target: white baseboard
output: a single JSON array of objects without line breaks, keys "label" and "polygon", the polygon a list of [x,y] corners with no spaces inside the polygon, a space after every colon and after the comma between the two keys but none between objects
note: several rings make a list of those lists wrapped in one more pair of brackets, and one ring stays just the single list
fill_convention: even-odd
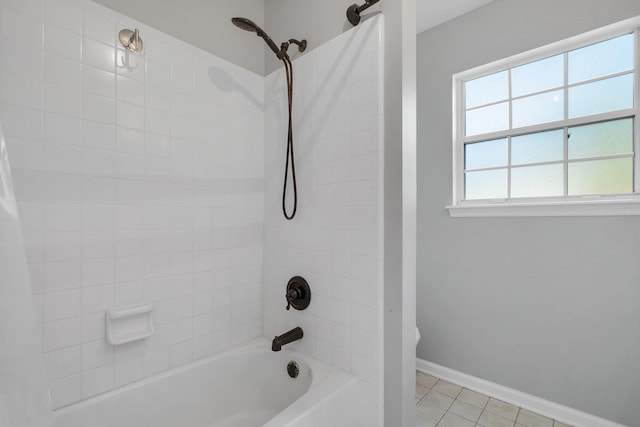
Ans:
[{"label": "white baseboard", "polygon": [[417,359],[416,366],[417,370],[500,400],[570,425],[578,427],[626,427],[620,424],[550,401],[513,389],[429,362],[421,359]]}]

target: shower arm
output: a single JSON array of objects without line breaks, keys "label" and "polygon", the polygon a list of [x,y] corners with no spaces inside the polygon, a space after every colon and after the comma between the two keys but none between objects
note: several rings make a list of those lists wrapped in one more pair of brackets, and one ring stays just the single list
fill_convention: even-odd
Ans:
[{"label": "shower arm", "polygon": [[282,60],[288,59],[289,57],[287,51],[291,44],[297,45],[299,52],[305,52],[307,45],[307,41],[304,39],[300,41],[295,39],[290,39],[281,44],[280,51],[276,53],[277,57]]},{"label": "shower arm", "polygon": [[287,43],[292,44],[296,44],[298,47],[299,52],[304,52],[306,49],[307,45],[307,41],[308,40],[304,39],[300,41],[295,39],[289,39]]}]

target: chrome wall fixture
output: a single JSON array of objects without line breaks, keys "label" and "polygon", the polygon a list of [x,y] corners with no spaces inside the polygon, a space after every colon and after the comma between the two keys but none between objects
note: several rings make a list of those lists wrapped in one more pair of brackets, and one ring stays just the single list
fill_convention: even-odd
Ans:
[{"label": "chrome wall fixture", "polygon": [[143,42],[139,35],[139,31],[136,27],[136,30],[124,29],[119,32],[119,38],[121,45],[130,51],[135,52],[140,52],[143,48]]},{"label": "chrome wall fixture", "polygon": [[356,4],[349,6],[346,13],[347,19],[353,26],[357,26],[361,19],[361,12],[367,9],[379,1],[380,0],[365,0],[365,3],[363,5],[359,6]]}]

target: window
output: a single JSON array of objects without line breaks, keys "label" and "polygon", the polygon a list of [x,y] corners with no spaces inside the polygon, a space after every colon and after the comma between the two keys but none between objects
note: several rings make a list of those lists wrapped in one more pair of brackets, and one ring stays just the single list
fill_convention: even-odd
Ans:
[{"label": "window", "polygon": [[448,209],[452,216],[571,215],[619,215],[640,214],[640,183],[636,153],[640,150],[640,129],[638,67],[638,46],[640,21],[639,17],[545,47],[455,75],[454,80],[454,202]]}]

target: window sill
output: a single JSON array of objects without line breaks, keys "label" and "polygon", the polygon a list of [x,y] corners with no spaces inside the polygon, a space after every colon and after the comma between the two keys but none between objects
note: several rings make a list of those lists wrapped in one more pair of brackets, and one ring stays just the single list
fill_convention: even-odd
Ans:
[{"label": "window sill", "polygon": [[540,216],[549,217],[572,216],[625,216],[640,215],[640,199],[626,199],[622,200],[599,200],[539,203],[513,203],[461,204],[447,207],[451,217],[533,217]]}]

